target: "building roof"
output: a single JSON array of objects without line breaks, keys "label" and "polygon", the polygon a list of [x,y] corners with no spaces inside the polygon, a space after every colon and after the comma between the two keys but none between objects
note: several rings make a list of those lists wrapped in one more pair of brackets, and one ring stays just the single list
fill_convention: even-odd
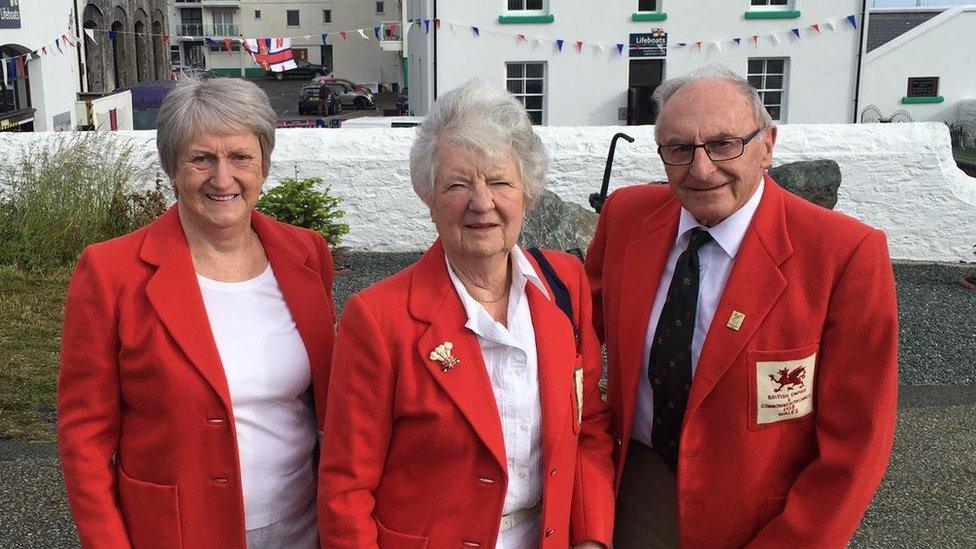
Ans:
[{"label": "building roof", "polygon": [[937,8],[922,10],[871,10],[869,20],[867,42],[867,53],[885,44],[931,19],[943,12],[946,8]]}]

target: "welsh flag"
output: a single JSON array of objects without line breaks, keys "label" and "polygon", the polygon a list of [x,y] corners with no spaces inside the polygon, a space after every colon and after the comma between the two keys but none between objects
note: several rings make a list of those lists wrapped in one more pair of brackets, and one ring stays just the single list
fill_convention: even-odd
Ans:
[{"label": "welsh flag", "polygon": [[258,39],[244,39],[243,43],[245,50],[249,52],[256,63],[262,67],[265,71],[282,72],[293,69],[297,67],[293,57],[290,38],[260,38]]}]

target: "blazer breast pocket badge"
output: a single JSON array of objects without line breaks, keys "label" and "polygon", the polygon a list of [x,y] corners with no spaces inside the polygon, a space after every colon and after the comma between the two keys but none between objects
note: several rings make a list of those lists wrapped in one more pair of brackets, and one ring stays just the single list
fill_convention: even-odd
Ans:
[{"label": "blazer breast pocket badge", "polygon": [[814,373],[816,361],[816,353],[804,358],[781,361],[756,361],[756,381],[757,415],[756,420],[759,425],[799,418],[810,414],[813,410]]}]

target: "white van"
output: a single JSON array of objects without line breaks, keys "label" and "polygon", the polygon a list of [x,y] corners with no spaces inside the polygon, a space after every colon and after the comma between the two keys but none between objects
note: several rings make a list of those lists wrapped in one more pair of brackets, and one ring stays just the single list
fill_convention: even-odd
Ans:
[{"label": "white van", "polygon": [[406,128],[419,126],[423,121],[425,117],[413,116],[391,116],[385,117],[371,116],[346,119],[341,122],[340,128]]}]

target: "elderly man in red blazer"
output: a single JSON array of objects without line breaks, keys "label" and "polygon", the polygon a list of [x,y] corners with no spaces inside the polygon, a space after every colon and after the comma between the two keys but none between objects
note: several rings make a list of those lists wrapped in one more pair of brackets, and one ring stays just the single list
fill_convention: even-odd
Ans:
[{"label": "elderly man in red blazer", "polygon": [[682,79],[665,82],[654,95],[661,109],[655,135],[670,184],[631,187],[615,192],[606,203],[586,263],[594,298],[594,324],[610,355],[609,385],[618,491],[614,544],[621,549],[648,547],[843,547],[853,534],[884,473],[893,440],[897,384],[897,316],[893,278],[884,234],[849,217],[817,207],[781,189],[765,172],[772,159],[776,131],[755,90],[734,73],[712,68]]}]

